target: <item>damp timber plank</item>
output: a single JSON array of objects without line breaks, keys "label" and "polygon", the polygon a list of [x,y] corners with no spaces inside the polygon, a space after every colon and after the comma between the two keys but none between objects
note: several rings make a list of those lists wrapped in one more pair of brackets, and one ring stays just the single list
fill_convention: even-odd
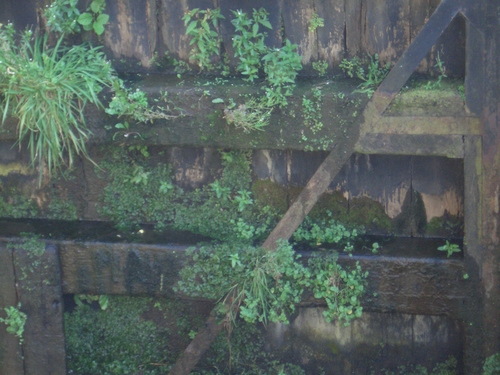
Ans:
[{"label": "damp timber plank", "polygon": [[324,26],[316,29],[317,46],[318,52],[317,60],[325,60],[331,66],[338,66],[344,57],[345,43],[346,33],[345,29],[346,21],[346,12],[345,8],[349,3],[357,1],[331,0],[314,0],[315,13],[320,17],[324,19]]},{"label": "damp timber plank", "polygon": [[183,253],[188,246],[167,246],[136,244],[81,243],[60,242],[60,249],[61,264],[63,276],[62,285],[64,294],[78,294],[82,293],[95,294],[140,295],[174,296],[171,288],[177,280],[177,274],[183,263]]},{"label": "damp timber plank", "polygon": [[297,0],[297,7],[290,7],[288,4],[281,9],[283,20],[285,34],[285,38],[289,39],[294,44],[298,45],[297,52],[302,58],[302,64],[306,65],[312,60],[317,60],[317,33],[308,31],[309,23],[315,11],[313,0]]},{"label": "damp timber plank", "polygon": [[424,58],[451,21],[457,15],[459,8],[459,4],[457,0],[443,0],[412,42],[404,52],[396,64],[395,68],[391,70],[379,87],[376,94],[374,94],[386,99],[377,104],[377,108],[379,112],[383,112],[389,103],[404,85],[410,76],[415,70],[422,59]]},{"label": "damp timber plank", "polygon": [[[4,308],[12,306],[17,306],[18,302],[16,291],[16,282],[13,264],[12,251],[6,248],[5,243],[0,243],[0,317],[5,318]],[[7,332],[4,324],[0,324],[0,374],[24,375],[24,370],[22,356],[22,348],[17,337]]]},{"label": "damp timber plank", "polygon": [[374,124],[361,130],[364,133],[397,134],[408,135],[480,135],[482,131],[482,125],[480,119],[473,117],[438,117],[416,116],[383,116]]},{"label": "damp timber plank", "polygon": [[371,55],[378,53],[380,61],[384,63],[397,60],[403,53],[410,43],[410,0],[371,0],[363,2],[366,9],[366,16],[363,39],[366,52]]},{"label": "damp timber plank", "polygon": [[361,22],[363,18],[362,13],[362,0],[352,0],[345,2],[345,50],[348,57],[353,57],[359,54],[362,49],[361,41],[362,37],[362,24]]},{"label": "damp timber plank", "polygon": [[[184,248],[153,245],[98,243],[81,243],[59,242],[63,277],[62,282],[64,293],[82,293],[101,294],[173,296],[172,286],[177,282],[177,273],[184,261]],[[460,317],[459,305],[466,296],[462,279],[464,268],[462,260],[452,259],[441,259],[354,255],[350,257],[341,255],[340,261],[343,265],[352,264],[359,261],[364,270],[369,271],[368,282],[369,287],[364,304],[370,311],[388,311],[414,314],[443,314],[455,317]],[[375,291],[381,294],[382,298],[372,298]],[[319,302],[314,300],[307,300],[305,304]]]},{"label": "damp timber plank", "polygon": [[18,276],[17,282],[19,299],[22,305],[22,310],[28,317],[25,325],[23,350],[24,358],[25,375],[66,375],[66,362],[63,317],[64,310],[63,305],[61,283],[61,275],[58,250],[55,246],[46,244],[44,254],[35,258],[20,244],[18,248],[13,251],[15,271]]},{"label": "damp timber plank", "polygon": [[134,58],[144,67],[149,68],[151,59],[156,48],[156,42],[157,38],[156,31],[156,0],[116,0],[107,3],[106,10],[110,17],[110,21],[106,26],[106,31],[103,36],[106,47],[111,51],[114,57],[118,60],[121,58]]},{"label": "damp timber plank", "polygon": [[361,136],[355,148],[357,152],[365,154],[422,155],[445,156],[451,158],[463,158],[465,154],[463,144],[463,135],[438,135],[416,134],[411,135],[405,134],[368,133]]}]

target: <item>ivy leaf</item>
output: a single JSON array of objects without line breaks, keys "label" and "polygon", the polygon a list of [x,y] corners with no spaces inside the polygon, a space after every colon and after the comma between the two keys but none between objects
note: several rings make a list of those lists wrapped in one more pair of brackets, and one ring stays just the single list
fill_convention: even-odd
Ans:
[{"label": "ivy leaf", "polygon": [[89,26],[93,22],[93,18],[91,14],[86,12],[80,15],[77,20],[79,24],[80,24],[83,26]]},{"label": "ivy leaf", "polygon": [[99,23],[103,24],[102,25],[106,24],[109,20],[109,15],[107,14],[100,14],[97,18],[96,22]]},{"label": "ivy leaf", "polygon": [[94,0],[90,5],[90,9],[95,13],[99,13],[102,9],[104,6],[104,0]]},{"label": "ivy leaf", "polygon": [[98,35],[101,35],[104,31],[104,27],[101,23],[95,22],[93,24],[93,28],[94,32]]}]

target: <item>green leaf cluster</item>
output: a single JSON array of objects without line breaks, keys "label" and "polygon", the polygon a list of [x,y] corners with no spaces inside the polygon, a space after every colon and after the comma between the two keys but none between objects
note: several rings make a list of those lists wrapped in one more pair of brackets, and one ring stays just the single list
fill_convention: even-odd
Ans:
[{"label": "green leaf cluster", "polygon": [[447,254],[448,259],[454,253],[461,252],[461,251],[460,247],[456,244],[450,243],[447,239],[445,245],[440,246],[436,249],[440,251],[445,251]]},{"label": "green leaf cluster", "polygon": [[[457,360],[453,357],[449,357],[446,361],[436,364],[432,370],[430,371],[425,367],[421,365],[417,365],[411,364],[400,366],[394,371],[386,370],[382,370],[384,375],[457,375]],[[370,374],[375,375],[373,372]],[[380,373],[377,371],[377,375]]]},{"label": "green leaf cluster", "polygon": [[89,304],[80,303],[72,313],[65,313],[65,332],[67,356],[68,372],[74,374],[127,375],[140,373],[146,375],[165,374],[165,368],[162,364],[169,360],[168,341],[165,330],[157,326],[150,320],[143,319],[140,315],[148,309],[148,301],[143,298],[114,297],[109,303],[106,310],[99,309],[95,311]]},{"label": "green leaf cluster", "polygon": [[191,45],[190,55],[190,59],[197,64],[201,71],[205,70],[210,71],[216,68],[212,61],[214,56],[219,56],[221,39],[218,30],[218,21],[225,18],[220,12],[220,8],[201,10],[198,7],[186,12],[182,19],[186,27],[186,35],[191,36],[190,47]]},{"label": "green leaf cluster", "polygon": [[32,163],[39,167],[40,184],[46,168],[49,177],[54,170],[59,170],[66,166],[71,167],[77,154],[88,157],[85,143],[92,135],[85,122],[84,113],[85,107],[89,103],[102,107],[98,94],[106,86],[111,86],[114,79],[113,70],[100,49],[81,45],[67,47],[63,46],[61,37],[53,48],[48,46],[47,36],[41,37],[29,31],[24,32],[17,43],[14,28],[10,25],[0,29],[0,82],[2,123],[9,116],[17,118],[18,144],[26,142],[31,156]]},{"label": "green leaf cluster", "polygon": [[375,90],[387,75],[391,66],[389,62],[384,66],[380,65],[378,53],[373,56],[369,55],[367,60],[363,61],[356,57],[349,59],[344,59],[339,66],[350,78],[357,78],[363,81],[354,92],[365,93],[371,96]]},{"label": "green leaf cluster", "polygon": [[361,299],[365,291],[365,280],[369,272],[363,272],[358,262],[351,270],[343,269],[337,262],[337,254],[331,253],[325,256],[314,256],[310,258],[309,263],[310,271],[311,275],[310,286],[315,298],[322,299],[327,303],[327,309],[322,313],[328,322],[335,320],[343,321],[345,325],[349,325],[351,320],[361,316],[362,312]]},{"label": "green leaf cluster", "polygon": [[344,247],[348,251],[352,250],[352,243],[359,234],[359,229],[351,229],[332,218],[331,212],[327,212],[330,218],[322,218],[313,221],[310,217],[306,217],[304,221],[295,232],[293,236],[293,240],[298,243],[303,243],[314,246],[320,246],[324,244],[336,244]]},{"label": "green leaf cluster", "polygon": [[368,272],[363,272],[358,264],[352,269],[344,269],[336,261],[334,256],[310,258],[307,267],[298,261],[300,257],[288,243],[281,243],[275,252],[235,242],[220,244],[212,244],[190,249],[187,254],[191,261],[180,272],[181,279],[176,290],[193,297],[207,298],[219,301],[220,312],[235,319],[236,312],[246,321],[251,323],[288,322],[288,318],[295,310],[296,305],[300,302],[305,289],[309,288],[316,298],[324,299],[328,305],[324,315],[327,322],[337,318],[347,324],[362,313],[360,299],[365,290],[365,280]]},{"label": "green leaf cluster", "polygon": [[315,134],[323,128],[322,117],[322,102],[323,94],[321,88],[312,88],[312,96],[309,100],[304,94],[302,101],[302,109],[304,117],[304,123],[306,127],[310,128],[313,134]]},{"label": "green leaf cluster", "polygon": [[20,310],[21,304],[19,303],[17,307],[11,306],[3,308],[7,315],[5,319],[0,317],[0,323],[3,323],[7,325],[7,332],[16,336],[20,339],[21,345],[23,341],[23,336],[25,324],[27,319],[27,315]]},{"label": "green leaf cluster", "polygon": [[109,15],[104,13],[105,5],[105,0],[93,0],[85,12],[81,13],[77,6],[79,0],[54,0],[44,11],[44,16],[51,31],[63,34],[67,33],[70,34],[81,32],[81,28],[87,31],[94,31],[97,35],[101,35],[104,31],[104,26],[109,22]]},{"label": "green leaf cluster", "polygon": [[105,5],[106,5],[105,0],[93,0],[85,13],[80,14],[77,20],[80,25],[82,25],[83,29],[87,31],[94,31],[98,35],[103,34],[105,25],[109,20],[109,15],[104,13]]},{"label": "green leaf cluster", "polygon": [[324,19],[319,17],[317,13],[315,12],[314,12],[309,23],[308,30],[311,33],[315,32],[318,27],[324,27]]},{"label": "green leaf cluster", "polygon": [[485,361],[483,367],[483,375],[500,375],[500,353],[497,353],[493,355],[488,357]]},{"label": "green leaf cluster", "polygon": [[288,104],[286,97],[291,96],[295,85],[295,80],[299,70],[302,69],[301,59],[296,51],[297,45],[293,44],[287,39],[282,47],[269,50],[267,54],[262,59],[264,62],[264,70],[268,85],[265,89],[268,106],[278,106],[282,107]]},{"label": "green leaf cluster", "polygon": [[[152,122],[158,119],[170,119],[182,116],[182,113],[177,112],[178,108],[173,108],[170,111],[169,101],[167,92],[163,92],[160,98],[154,100],[157,102],[163,102],[163,108],[159,105],[150,105],[148,98],[145,92],[139,89],[134,90],[127,88],[121,79],[116,79],[113,83],[113,96],[108,106],[104,111],[109,115],[116,116],[120,118],[122,117],[139,122]],[[128,125],[122,124],[121,126],[115,125],[115,128],[124,128],[128,129]]]},{"label": "green leaf cluster", "polygon": [[244,241],[252,241],[266,235],[276,222],[276,215],[268,208],[263,209],[255,204],[250,190],[251,178],[249,153],[243,152],[221,152],[223,170],[219,178],[204,187],[188,191],[179,188],[172,182],[172,169],[164,163],[151,167],[141,150],[118,148],[111,152],[101,166],[106,172],[109,182],[103,191],[100,209],[102,215],[112,220],[119,229],[126,230],[135,228],[142,223],[154,223],[157,228],[172,227],[179,230],[185,230],[220,240],[237,239]]},{"label": "green leaf cluster", "polygon": [[50,27],[51,31],[63,34],[68,34],[79,33],[81,30],[80,25],[78,22],[78,17],[80,16],[80,12],[77,7],[78,0],[54,0],[44,11],[43,15],[46,20],[48,26]]},{"label": "green leaf cluster", "polygon": [[260,31],[260,27],[263,26],[268,29],[273,29],[267,18],[269,14],[263,7],[258,10],[253,8],[252,18],[249,17],[247,13],[240,10],[232,11],[235,17],[231,22],[235,28],[235,34],[233,37],[233,42],[234,56],[240,59],[237,67],[237,71],[244,75],[246,80],[252,82],[259,77],[259,70],[261,67],[261,56],[266,53],[268,49],[265,43],[265,39],[268,33]]}]

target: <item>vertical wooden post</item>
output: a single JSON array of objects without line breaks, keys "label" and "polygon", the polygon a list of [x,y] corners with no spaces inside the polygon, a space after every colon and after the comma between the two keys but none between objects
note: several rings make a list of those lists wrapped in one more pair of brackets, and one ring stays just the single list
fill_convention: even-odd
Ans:
[{"label": "vertical wooden post", "polygon": [[13,253],[14,265],[17,282],[17,293],[22,306],[22,311],[28,315],[23,336],[24,340],[23,346],[25,375],[66,375],[66,362],[63,317],[63,310],[61,280],[61,271],[56,245],[46,245],[44,254],[40,256],[30,254],[30,250],[24,247],[24,243],[19,243]]},{"label": "vertical wooden post", "polygon": [[[0,243],[0,317],[5,318],[6,316],[4,308],[12,306],[17,306],[18,302],[18,298],[16,292],[16,281],[14,271],[12,251],[6,248],[5,243]],[[0,324],[0,374],[19,375],[24,375],[22,347],[17,337],[7,332],[5,324]]]}]

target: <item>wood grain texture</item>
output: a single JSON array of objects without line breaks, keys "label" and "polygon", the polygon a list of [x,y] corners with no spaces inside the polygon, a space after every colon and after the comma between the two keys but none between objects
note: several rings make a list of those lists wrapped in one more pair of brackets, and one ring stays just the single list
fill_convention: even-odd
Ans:
[{"label": "wood grain texture", "polygon": [[399,58],[410,43],[410,0],[370,0],[363,3],[366,7],[365,26],[363,39],[366,52],[371,55],[378,53],[381,63],[395,61]]},{"label": "wood grain texture", "polygon": [[118,1],[109,2],[106,9],[110,16],[110,21],[106,26],[106,30],[104,34],[104,42],[106,47],[112,52],[114,57],[118,59],[125,57],[136,59],[144,68],[150,68],[150,61],[156,48],[156,2],[153,0],[141,0],[137,1],[127,0],[116,0]]},{"label": "wood grain texture", "polygon": [[[16,282],[13,263],[12,251],[6,248],[6,243],[0,242],[0,317],[5,318],[4,308],[17,305],[19,303],[16,291]],[[3,323],[0,323],[0,374],[24,375],[24,368],[22,347],[20,346],[19,338],[7,332]]]},{"label": "wood grain texture", "polygon": [[318,54],[317,59],[327,61],[330,66],[337,66],[344,59],[346,32],[346,14],[344,0],[315,0],[314,4],[315,10],[319,17],[324,18],[324,26],[316,29],[317,46]]},{"label": "wood grain texture", "polygon": [[24,334],[24,351],[25,375],[66,375],[66,361],[63,320],[63,305],[61,283],[61,274],[57,248],[52,245],[47,245],[44,254],[39,257],[30,256],[27,251],[21,247],[14,251],[14,261],[16,273],[18,277],[18,292],[20,301],[22,305],[22,311],[26,313],[27,317]]}]

